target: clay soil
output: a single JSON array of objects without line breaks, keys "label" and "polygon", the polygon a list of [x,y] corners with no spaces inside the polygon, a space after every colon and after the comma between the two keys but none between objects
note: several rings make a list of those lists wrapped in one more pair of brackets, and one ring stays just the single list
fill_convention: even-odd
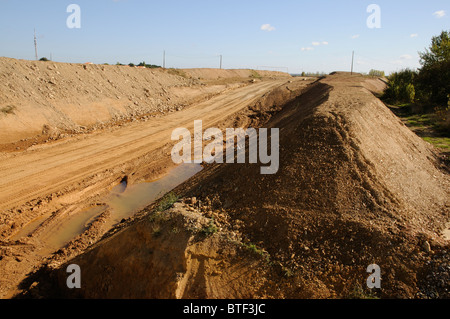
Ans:
[{"label": "clay soil", "polygon": [[[106,194],[126,176],[129,185],[143,181],[154,180],[166,174],[174,165],[170,158],[170,151],[174,143],[170,139],[173,129],[180,127],[192,128],[194,120],[202,119],[204,128],[216,127],[235,120],[240,110],[254,106],[270,92],[274,92],[279,102],[296,97],[309,81],[293,81],[289,74],[269,73],[270,77],[253,78],[251,70],[217,70],[217,77],[212,76],[213,70],[150,70],[125,67],[35,62],[1,58],[0,62],[2,79],[0,108],[9,111],[0,113],[0,122],[2,126],[0,168],[2,174],[0,208],[0,269],[1,275],[0,294],[5,299],[17,293],[19,284],[34,268],[39,268],[46,259],[61,249],[66,249],[65,258],[79,254],[99,239],[110,229],[111,210],[105,209],[87,223],[84,231],[64,246],[56,247],[52,244],[55,231],[64,223],[89,208],[102,206]],[[195,71],[196,79],[189,74]]]},{"label": "clay soil", "polygon": [[[2,201],[1,284],[3,297],[34,298],[58,297],[75,298],[448,298],[450,286],[449,242],[443,235],[444,226],[450,221],[448,171],[441,153],[415,135],[373,94],[383,91],[385,83],[379,79],[341,73],[337,73],[315,81],[281,77],[277,74],[257,81],[249,74],[245,81],[226,80],[239,85],[197,104],[157,117],[74,137],[47,145],[40,145],[23,153],[3,152],[0,167],[6,179],[0,186]],[[127,176],[131,183],[160,175],[172,166],[168,157],[171,145],[167,140],[173,128],[183,126],[192,129],[193,119],[202,119],[210,127],[257,127],[280,128],[280,169],[275,175],[260,175],[260,164],[205,164],[202,171],[172,191],[177,198],[155,203],[111,229],[103,229],[111,211],[102,212],[84,233],[56,251],[45,254],[45,235],[55,222],[78,212],[81,207],[98,203],[104,191]],[[69,264],[80,265],[83,287],[74,291],[66,287],[66,269]],[[366,268],[371,264],[379,265],[382,272],[382,290],[368,290]],[[47,214],[47,220],[28,236],[13,240],[13,236],[32,220]],[[203,79],[197,74],[189,78],[203,83],[201,87],[216,86],[221,79]]]}]

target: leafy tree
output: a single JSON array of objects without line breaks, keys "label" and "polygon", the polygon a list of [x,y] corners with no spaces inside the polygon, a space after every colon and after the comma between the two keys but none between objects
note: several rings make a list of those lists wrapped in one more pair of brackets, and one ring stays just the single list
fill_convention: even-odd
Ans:
[{"label": "leafy tree", "polygon": [[394,73],[389,76],[389,81],[388,86],[384,94],[384,98],[391,101],[395,103],[400,102],[409,103],[413,103],[416,98],[416,93],[415,84],[418,74],[415,70],[406,69]]},{"label": "leafy tree", "polygon": [[372,69],[371,71],[370,69],[369,75],[372,76],[383,77],[385,76],[385,72],[384,71],[376,70]]},{"label": "leafy tree", "polygon": [[43,57],[38,61],[42,61],[47,62],[50,60],[45,57]]},{"label": "leafy tree", "polygon": [[408,83],[410,84],[407,84],[405,89],[406,91],[406,97],[409,103],[414,103],[415,99],[415,89],[413,84],[412,83]]},{"label": "leafy tree", "polygon": [[147,68],[161,68],[161,66],[149,64],[146,64],[145,61],[142,62],[137,65],[142,67],[143,66]]},{"label": "leafy tree", "polygon": [[421,67],[418,82],[420,89],[426,92],[430,101],[431,102],[443,105],[447,104],[450,91],[450,31],[442,31],[442,33],[438,36],[433,37],[431,45],[425,52],[419,53]]}]

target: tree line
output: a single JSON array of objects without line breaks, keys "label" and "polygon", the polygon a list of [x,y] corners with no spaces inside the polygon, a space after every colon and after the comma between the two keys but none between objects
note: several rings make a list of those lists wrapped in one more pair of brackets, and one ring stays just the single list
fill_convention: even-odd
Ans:
[{"label": "tree line", "polygon": [[433,37],[430,47],[423,52],[419,52],[421,68],[417,70],[405,69],[394,73],[389,76],[389,83],[384,95],[384,99],[396,104],[401,103],[413,103],[425,105],[443,106],[447,107],[450,101],[450,31],[442,31],[441,35]]},{"label": "tree line", "polygon": [[417,70],[405,69],[391,74],[388,78],[388,86],[384,93],[383,100],[391,104],[399,105],[403,104],[414,105],[427,112],[431,111],[435,113],[439,126],[445,132],[450,133],[450,31],[442,31],[441,35],[432,37],[431,46],[423,52],[419,52],[421,68]]}]

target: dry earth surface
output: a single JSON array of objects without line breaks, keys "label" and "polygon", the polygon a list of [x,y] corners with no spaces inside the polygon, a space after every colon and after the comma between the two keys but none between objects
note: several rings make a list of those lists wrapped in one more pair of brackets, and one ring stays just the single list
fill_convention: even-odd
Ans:
[{"label": "dry earth surface", "polygon": [[[181,81],[174,92],[191,91],[189,103],[178,110],[175,106],[183,102],[183,96],[171,92],[166,114],[148,116],[151,105],[137,116],[126,112],[122,124],[135,117],[135,121],[119,127],[114,123],[83,134],[74,133],[55,142],[39,144],[19,152],[10,146],[14,139],[7,137],[0,162],[3,179],[0,183],[1,235],[1,292],[3,297],[142,298],[448,298],[450,286],[449,241],[442,235],[446,224],[450,221],[448,169],[438,151],[411,132],[374,94],[382,91],[385,83],[378,79],[338,72],[317,81],[287,78],[278,73],[267,73],[260,79],[252,71],[198,70],[167,71],[161,70],[123,70],[119,67],[58,65],[58,70],[67,68],[69,74],[92,70],[92,86],[122,72],[131,72],[118,82],[122,85],[128,77],[137,77],[129,85],[146,87],[148,81]],[[172,191],[178,197],[165,206],[156,202],[110,229],[106,225],[114,212],[108,209],[101,211],[82,233],[62,247],[48,247],[49,237],[56,225],[91,205],[101,205],[105,192],[126,177],[129,184],[158,177],[170,169],[171,132],[176,127],[192,128],[194,120],[202,119],[205,127],[257,127],[280,128],[280,169],[275,175],[260,175],[260,164],[203,164],[203,170]],[[367,266],[374,263],[382,268],[382,290],[371,291],[365,288]],[[81,266],[82,289],[70,290],[66,285],[68,264]],[[104,108],[107,103],[95,99],[92,92],[79,107]],[[24,236],[16,235],[37,218],[43,218],[37,227]],[[149,86],[150,96],[171,88],[168,83]],[[6,60],[6,64],[17,63],[20,70],[36,65],[41,69],[48,65]],[[15,101],[17,113],[31,96],[19,97]],[[58,106],[75,92],[58,95]],[[137,71],[149,72],[145,80]],[[50,84],[33,87],[46,90]],[[37,99],[47,105],[46,96]],[[100,89],[107,95],[116,93]],[[18,135],[12,131],[4,136]]]},{"label": "dry earth surface", "polygon": [[0,113],[0,122],[2,126],[0,168],[2,174],[0,208],[1,257],[0,262],[1,279],[0,292],[5,298],[13,294],[18,284],[31,269],[40,265],[45,257],[63,247],[57,232],[83,213],[90,207],[104,207],[88,220],[85,231],[78,239],[78,247],[71,252],[77,254],[101,237],[112,225],[110,208],[104,206],[105,195],[126,176],[128,184],[160,178],[174,165],[169,157],[173,143],[170,138],[174,128],[181,127],[192,128],[194,120],[203,120],[204,129],[235,120],[235,113],[256,103],[271,91],[279,92],[279,101],[293,97],[308,81],[292,82],[289,75],[269,72],[255,79],[253,70],[216,70],[216,79],[212,75],[214,70],[152,70],[115,66],[84,65],[22,61],[1,58],[1,109],[12,105],[12,112]]}]

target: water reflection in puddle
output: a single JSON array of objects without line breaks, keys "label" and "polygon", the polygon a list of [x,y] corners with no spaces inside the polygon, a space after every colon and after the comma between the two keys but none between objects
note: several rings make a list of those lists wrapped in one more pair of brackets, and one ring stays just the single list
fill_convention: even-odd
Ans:
[{"label": "water reflection in puddle", "polygon": [[96,206],[98,207],[91,208],[74,215],[66,218],[61,224],[54,226],[49,237],[45,238],[45,242],[47,247],[51,250],[55,250],[62,247],[77,236],[83,233],[87,228],[95,219],[98,216],[105,211],[106,207],[102,206]]},{"label": "water reflection in puddle", "polygon": [[184,164],[177,167],[170,171],[169,174],[158,180],[154,181],[131,185],[122,190],[123,186],[119,188],[115,188],[106,201],[106,203],[111,209],[111,222],[113,225],[119,222],[124,218],[130,217],[139,211],[143,209],[158,199],[171,190],[202,170],[202,167],[198,164]]},{"label": "water reflection in puddle", "polygon": [[45,220],[51,216],[51,214],[46,214],[30,222],[24,227],[16,234],[11,237],[10,239],[14,241],[27,236],[32,233],[38,228],[40,227]]},{"label": "water reflection in puddle", "polygon": [[165,176],[158,180],[131,185],[127,185],[127,180],[125,179],[118,185],[114,187],[104,201],[106,205],[91,208],[77,214],[66,219],[52,231],[51,237],[45,240],[52,249],[58,249],[62,247],[71,240],[85,231],[89,224],[109,207],[111,214],[106,225],[106,230],[119,223],[122,219],[130,217],[162,197],[165,194],[202,170],[201,164],[184,164],[174,168]]}]

